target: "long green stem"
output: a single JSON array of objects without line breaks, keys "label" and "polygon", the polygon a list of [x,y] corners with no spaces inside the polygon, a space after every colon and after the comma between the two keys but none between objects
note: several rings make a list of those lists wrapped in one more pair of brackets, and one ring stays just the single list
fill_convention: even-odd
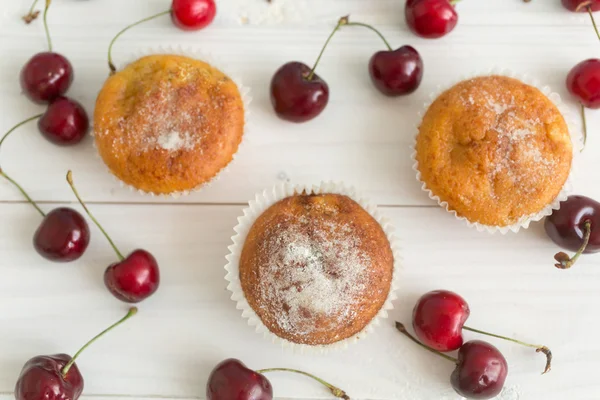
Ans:
[{"label": "long green stem", "polygon": [[507,337],[491,333],[473,328],[466,326],[462,326],[465,330],[489,336],[508,341],[522,345],[528,347],[536,349],[536,352],[540,352],[546,355],[546,365],[544,370],[542,374],[549,372],[551,368],[552,354],[549,348],[543,345],[539,345],[531,344]]},{"label": "long green stem", "polygon": [[2,176],[16,187],[33,207],[39,212],[42,217],[46,215],[37,204],[20,185],[14,180],[10,177],[0,168],[0,176]]},{"label": "long green stem", "polygon": [[3,143],[11,133],[12,133],[17,129],[27,123],[40,118],[43,114],[40,114],[33,116],[25,120],[20,122],[7,131],[4,135],[0,140],[0,147],[1,147]]},{"label": "long green stem", "polygon": [[270,372],[290,372],[300,374],[309,377],[327,387],[335,397],[344,399],[345,400],[350,400],[350,397],[342,390],[315,376],[311,374],[301,371],[293,369],[285,368],[271,368],[267,369],[258,370],[255,372],[262,374]]},{"label": "long green stem", "polygon": [[81,205],[84,209],[86,213],[95,224],[100,230],[106,238],[113,249],[121,262],[124,258],[124,257],[115,244],[111,238],[98,221],[92,214],[89,210],[86,205],[81,198],[74,184],[72,177],[72,172],[68,171],[66,178],[68,183],[72,190],[75,196]]},{"label": "long green stem", "polygon": [[28,14],[24,15],[22,18],[25,22],[25,23],[29,24],[30,23],[38,17],[39,13],[39,11],[34,9],[36,5],[38,1],[39,0],[34,0],[29,10]]},{"label": "long green stem", "polygon": [[590,17],[595,31],[597,36],[599,39],[600,41],[600,32],[595,20],[591,7],[588,4],[587,9],[588,13]]},{"label": "long green stem", "polygon": [[376,33],[383,41],[389,50],[391,51],[393,50],[389,43],[385,38],[381,32],[372,26],[364,23],[358,22],[348,22],[344,25],[349,26],[361,26],[369,29]]},{"label": "long green stem", "polygon": [[434,349],[427,346],[420,342],[408,332],[403,324],[397,321],[395,325],[398,331],[399,331],[415,343],[425,349],[443,358],[456,364],[458,361],[457,359],[448,355],[442,353]]},{"label": "long green stem", "polygon": [[52,53],[53,46],[52,48],[52,43],[48,25],[47,20],[47,16],[48,12],[51,2],[51,0],[46,0],[45,8],[44,10],[43,21],[46,34],[46,36],[48,44],[48,51]]},{"label": "long green stem", "polygon": [[321,50],[318,56],[314,65],[306,79],[310,81],[313,79],[316,69],[328,45],[335,34],[340,28],[342,26],[347,24],[349,16],[344,17],[340,18],[336,26],[329,36]]},{"label": "long green stem", "polygon": [[138,310],[136,307],[132,307],[124,317],[100,333],[94,337],[83,346],[71,359],[63,368],[61,371],[62,376],[65,377],[76,360],[81,353],[98,339],[111,330],[116,327],[120,325],[127,320],[136,314]]},{"label": "long green stem", "polygon": [[111,41],[109,45],[108,52],[108,64],[112,75],[116,70],[112,58],[112,48],[117,39],[124,33],[130,29],[138,25],[164,15],[171,14],[170,8],[169,10],[147,17],[128,26],[124,28],[119,32],[117,34]]},{"label": "long green stem", "polygon": [[[583,104],[581,104],[581,113],[583,128],[583,135],[584,133],[583,141],[584,147],[585,147],[587,140],[587,122],[586,117],[585,108]],[[583,151],[583,147],[582,150],[580,151]]]},{"label": "long green stem", "polygon": [[559,262],[555,266],[560,269],[568,269],[572,267],[584,252],[588,245],[590,240],[592,228],[590,220],[586,220],[584,224],[584,232],[582,244],[576,253],[573,257],[569,257],[566,253],[560,252],[555,255],[555,260]]}]

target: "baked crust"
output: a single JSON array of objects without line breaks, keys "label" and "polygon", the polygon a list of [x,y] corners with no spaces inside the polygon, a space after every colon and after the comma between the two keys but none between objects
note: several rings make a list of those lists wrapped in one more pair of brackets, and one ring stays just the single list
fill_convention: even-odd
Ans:
[{"label": "baked crust", "polygon": [[97,98],[94,116],[95,141],[100,155],[112,173],[125,183],[147,192],[162,194],[191,190],[209,181],[232,160],[242,139],[244,127],[244,106],[236,84],[223,73],[205,62],[178,55],[152,55],[140,59],[108,78]]},{"label": "baked crust", "polygon": [[511,78],[500,76],[486,76],[463,81],[443,93],[431,104],[422,121],[416,143],[416,158],[421,179],[434,194],[447,203],[449,208],[470,221],[492,226],[505,226],[517,223],[532,214],[539,212],[556,198],[566,181],[570,171],[573,150],[567,124],[556,106],[538,89]]},{"label": "baked crust", "polygon": [[300,194],[283,199],[266,210],[255,222],[249,232],[242,251],[239,270],[242,289],[250,306],[272,333],[291,342],[309,345],[327,345],[349,338],[363,330],[382,308],[389,294],[393,272],[393,255],[387,236],[377,221],[358,204],[347,196],[335,194]]}]

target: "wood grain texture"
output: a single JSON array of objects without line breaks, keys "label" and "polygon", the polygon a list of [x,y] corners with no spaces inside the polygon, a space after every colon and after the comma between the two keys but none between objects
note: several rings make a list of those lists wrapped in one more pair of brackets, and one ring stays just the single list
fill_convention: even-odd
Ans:
[{"label": "wood grain texture", "polygon": [[[245,147],[227,173],[208,189],[178,200],[144,197],[122,188],[107,174],[89,139],[75,149],[56,148],[42,140],[33,123],[14,135],[0,152],[1,165],[41,201],[62,203],[74,201],[63,175],[71,167],[80,191],[125,253],[139,246],[154,252],[163,270],[162,289],[141,305],[140,314],[84,353],[79,364],[86,379],[85,400],[173,398],[202,399],[209,370],[221,359],[236,356],[254,368],[285,366],[300,368],[317,374],[348,390],[353,399],[457,400],[447,381],[453,366],[419,349],[394,331],[392,320],[409,321],[413,303],[425,291],[442,288],[458,291],[471,303],[471,326],[550,346],[556,356],[552,373],[540,377],[544,358],[528,349],[494,341],[507,357],[511,368],[503,400],[597,400],[600,386],[595,373],[600,352],[597,311],[600,300],[600,256],[586,256],[572,271],[558,271],[552,266],[555,249],[539,223],[517,235],[491,236],[465,227],[432,203],[415,182],[408,151],[423,103],[438,85],[446,85],[473,71],[503,66],[535,77],[568,99],[563,81],[573,64],[597,54],[598,43],[586,16],[566,13],[557,0],[534,0],[527,5],[518,0],[466,0],[460,3],[460,25],[449,37],[434,42],[415,38],[404,26],[401,0],[298,0],[281,3],[282,22],[258,23],[256,17],[264,12],[262,0],[221,0],[218,19],[209,30],[192,34],[177,31],[165,17],[126,34],[115,48],[115,59],[124,60],[137,50],[169,45],[199,48],[215,55],[253,91],[252,120]],[[262,339],[243,321],[225,289],[223,266],[235,223],[245,203],[258,191],[284,180],[315,183],[327,179],[342,180],[357,187],[375,202],[383,205],[403,242],[404,283],[390,320],[363,341],[344,352],[321,356],[293,355]],[[0,181],[0,400],[9,400],[22,363],[36,354],[76,351],[82,343],[125,313],[126,306],[113,299],[102,285],[102,272],[114,259],[111,249],[94,227],[91,247],[80,261],[67,265],[48,264],[32,250],[31,238],[40,218],[5,181]],[[350,13],[357,19],[378,24],[394,45],[412,44],[423,54],[426,72],[422,87],[412,97],[385,99],[372,89],[366,70],[367,59],[382,44],[367,31],[348,30],[339,34],[318,70],[332,88],[330,105],[321,117],[305,125],[293,125],[279,121],[273,114],[268,99],[268,84],[273,71],[284,62],[295,59],[311,63],[338,16]],[[76,78],[70,94],[92,111],[96,94],[107,75],[105,53],[110,37],[127,23],[168,7],[169,0],[89,1],[55,0],[50,16],[55,47],[74,63]],[[28,8],[29,2],[3,0],[0,18],[0,132],[42,109],[29,103],[19,92],[18,71],[31,54],[45,48],[41,21],[26,27],[19,18]],[[593,130],[600,125],[600,112],[587,111],[591,137],[579,160],[574,182],[577,192],[599,198],[600,143]],[[330,399],[326,391],[300,377],[279,374],[270,376],[279,399]],[[250,15],[249,25],[238,24],[244,14]]]}]

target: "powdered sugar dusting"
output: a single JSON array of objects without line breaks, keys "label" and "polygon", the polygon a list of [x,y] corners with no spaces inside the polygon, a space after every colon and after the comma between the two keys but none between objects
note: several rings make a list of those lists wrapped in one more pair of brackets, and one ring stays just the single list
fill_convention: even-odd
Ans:
[{"label": "powdered sugar dusting", "polygon": [[271,308],[284,311],[275,316],[275,322],[281,330],[293,335],[305,335],[322,329],[327,330],[338,326],[345,320],[353,317],[354,310],[353,305],[366,289],[367,270],[371,258],[360,249],[361,242],[350,225],[313,218],[301,218],[294,222],[286,225],[286,229],[274,229],[268,240],[263,243],[261,251],[268,255],[268,263],[260,289],[263,304],[269,304]]},{"label": "powdered sugar dusting", "polygon": [[157,139],[157,143],[158,147],[168,151],[178,151],[183,149],[188,150],[192,149],[195,143],[192,136],[188,132],[181,134],[175,130],[170,132],[161,134]]}]

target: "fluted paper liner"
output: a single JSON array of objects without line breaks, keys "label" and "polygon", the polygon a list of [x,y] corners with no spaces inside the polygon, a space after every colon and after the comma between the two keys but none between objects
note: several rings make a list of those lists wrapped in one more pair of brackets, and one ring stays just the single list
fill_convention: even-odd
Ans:
[{"label": "fluted paper liner", "polygon": [[[560,95],[552,91],[550,87],[542,84],[526,75],[516,73],[507,69],[494,68],[487,71],[481,71],[462,77],[457,81],[443,87],[439,86],[435,92],[431,93],[428,100],[424,105],[423,111],[419,113],[419,122],[415,128],[416,134],[411,149],[411,158],[413,162],[413,169],[416,173],[416,178],[421,184],[422,190],[428,193],[429,197],[447,211],[453,214],[457,219],[466,223],[469,227],[473,227],[480,231],[486,231],[490,233],[498,232],[505,234],[511,231],[517,233],[521,228],[527,229],[531,222],[539,221],[561,207],[560,203],[565,200],[572,191],[571,179],[575,165],[575,160],[583,148],[583,137],[578,120],[573,113],[563,102]],[[573,146],[573,158],[569,175],[562,189],[552,202],[538,212],[524,217],[514,224],[507,226],[493,226],[470,221],[466,217],[460,216],[456,211],[451,210],[447,202],[443,201],[429,189],[421,177],[416,156],[416,141],[422,119],[432,103],[446,90],[463,81],[477,77],[495,75],[505,76],[517,79],[524,83],[534,87],[541,91],[545,96],[553,102],[563,116],[567,124]]]},{"label": "fluted paper liner", "polygon": [[[271,341],[296,352],[325,353],[332,350],[346,349],[349,344],[354,343],[368,334],[388,316],[388,312],[393,309],[393,302],[397,297],[395,293],[398,288],[401,259],[398,241],[388,220],[382,216],[377,208],[352,188],[341,184],[330,182],[323,182],[317,186],[304,185],[280,184],[271,189],[258,194],[249,203],[242,216],[238,218],[238,225],[233,229],[236,233],[232,238],[233,243],[229,248],[229,253],[226,258],[228,262],[225,268],[227,272],[225,278],[228,283],[227,289],[232,293],[231,299],[235,301],[238,309],[242,311],[242,317],[247,319],[249,325],[254,326],[256,331]],[[387,236],[393,253],[394,261],[393,276],[388,296],[381,309],[363,330],[351,337],[329,345],[318,345],[314,346],[295,343],[282,338],[270,332],[247,302],[239,278],[239,261],[246,238],[250,229],[258,217],[275,203],[283,199],[304,192],[322,194],[328,193],[345,195],[354,200],[378,222]]]},{"label": "fluted paper liner", "polygon": [[[242,148],[249,130],[249,116],[250,118],[249,106],[252,100],[249,88],[243,85],[240,79],[227,73],[227,69],[223,67],[223,63],[218,60],[215,56],[195,49],[188,48],[167,46],[167,47],[150,48],[145,50],[141,50],[131,55],[126,62],[121,63],[118,72],[131,63],[145,56],[164,54],[181,55],[203,61],[218,69],[228,76],[237,86],[244,105],[244,130],[241,141],[236,152],[233,156],[231,161],[208,181],[201,184],[194,189],[166,194],[160,194],[144,191],[122,181],[107,168],[108,171],[121,186],[137,192],[143,195],[157,196],[178,198],[200,190],[210,185],[220,178],[230,167],[235,160],[237,155]],[[99,154],[94,139],[94,146],[98,158],[102,159]]]}]

